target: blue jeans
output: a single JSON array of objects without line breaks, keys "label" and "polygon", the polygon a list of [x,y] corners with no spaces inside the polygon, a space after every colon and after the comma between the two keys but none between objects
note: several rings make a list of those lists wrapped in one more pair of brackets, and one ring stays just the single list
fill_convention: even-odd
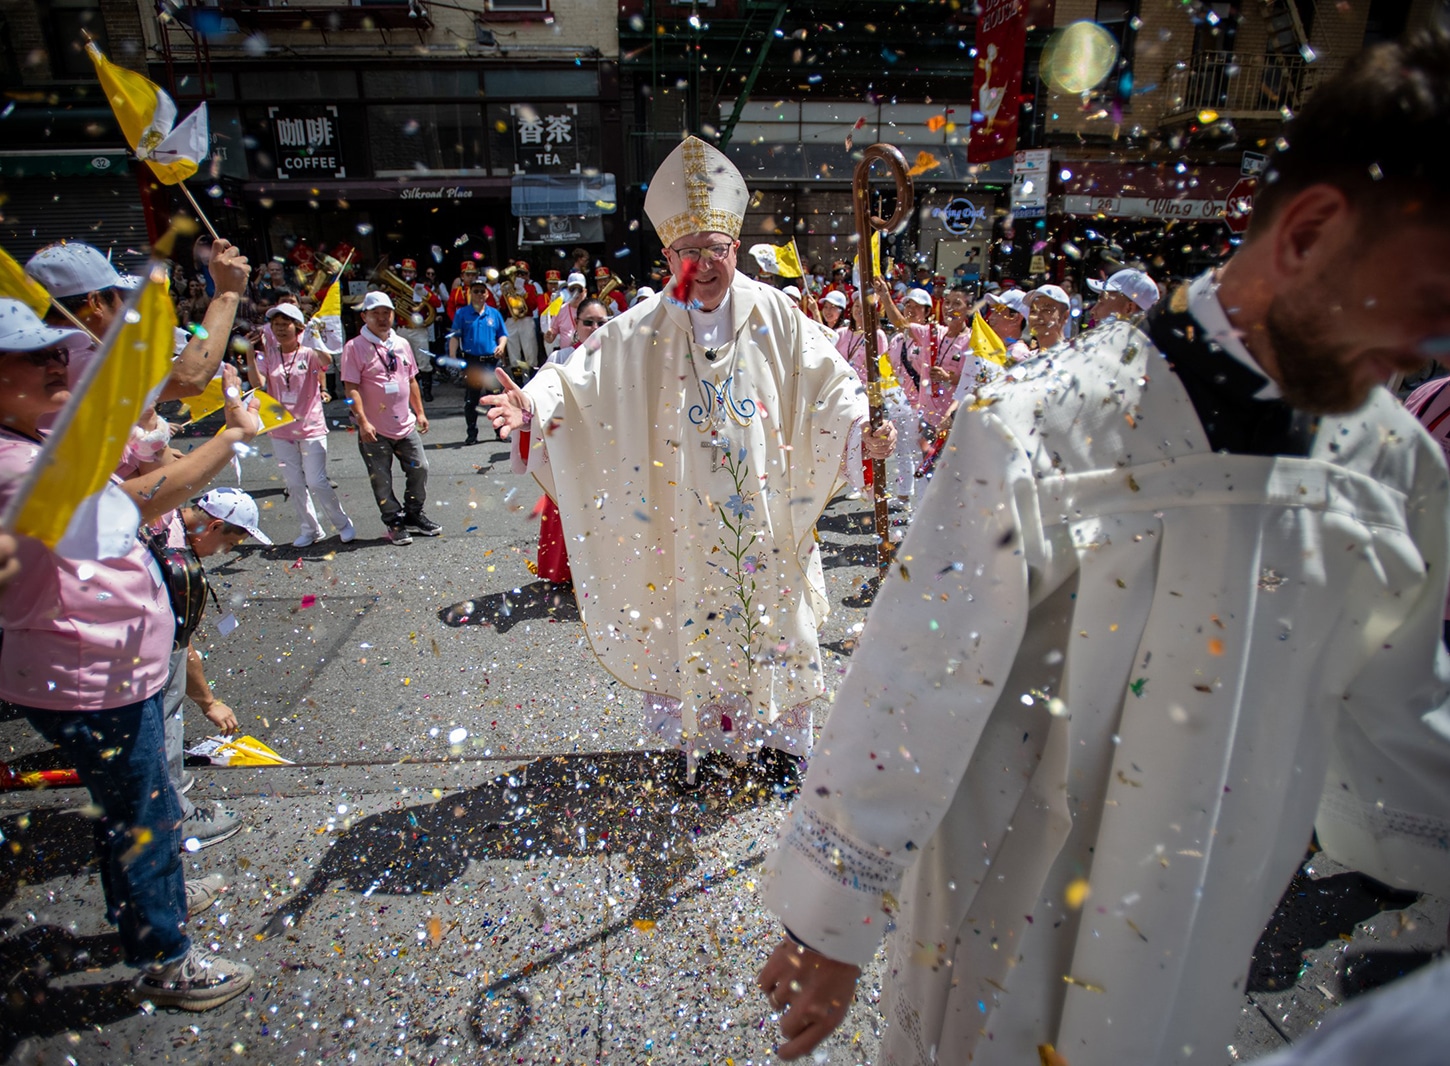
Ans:
[{"label": "blue jeans", "polygon": [[186,908],[180,837],[181,808],[167,772],[163,715],[163,691],[139,703],[96,712],[61,712],[19,707],[43,738],[58,746],[82,779],[101,815],[93,824],[109,921],[118,926],[127,964],[134,966],[178,960],[188,952],[191,943],[184,931]]}]

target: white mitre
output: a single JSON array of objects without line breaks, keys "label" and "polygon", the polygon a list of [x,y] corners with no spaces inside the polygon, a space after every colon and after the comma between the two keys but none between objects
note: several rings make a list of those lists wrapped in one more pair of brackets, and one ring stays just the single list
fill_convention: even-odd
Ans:
[{"label": "white mitre", "polygon": [[749,193],[742,175],[725,154],[697,137],[689,136],[663,162],[650,182],[644,204],[645,211],[666,248],[682,237],[694,233],[719,232],[738,239],[749,200]]}]

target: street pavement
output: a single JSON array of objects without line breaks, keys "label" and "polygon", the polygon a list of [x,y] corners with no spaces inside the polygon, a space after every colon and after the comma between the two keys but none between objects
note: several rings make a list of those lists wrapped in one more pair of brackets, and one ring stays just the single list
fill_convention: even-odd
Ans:
[{"label": "street pavement", "polygon": [[[527,572],[536,547],[535,483],[510,474],[506,444],[462,445],[461,390],[441,385],[430,408],[428,511],[444,535],[394,547],[384,537],[352,434],[332,432],[330,469],[360,536],[294,550],[297,525],[265,437],[242,463],[242,485],[257,497],[274,549],[251,545],[208,564],[219,600],[198,637],[217,696],[232,706],[244,730],[297,764],[291,767],[199,768],[195,803],[221,801],[248,819],[243,834],[185,858],[188,877],[218,871],[231,881],[221,901],[191,924],[194,937],[258,969],[250,993],[211,1013],[154,1012],[128,1004],[116,940],[105,923],[83,789],[0,793],[0,1057],[10,1063],[299,1063],[771,1063],[775,1022],[752,982],[779,930],[757,901],[759,867],[787,805],[779,794],[744,771],[709,778],[701,793],[681,797],[669,785],[678,764],[642,726],[638,697],[597,668],[584,641],[573,602]],[[1238,1062],[1282,1045],[1315,1025],[1353,989],[1374,984],[1445,946],[1446,900],[1394,893],[1314,855],[1285,898],[1254,959],[1236,1041],[1201,1061]],[[845,499],[829,507],[819,531],[833,611],[824,634],[827,677],[839,680],[869,602],[862,594],[874,560],[866,505]],[[881,957],[863,978],[856,1007],[815,1061],[868,1064],[877,1061]],[[47,749],[22,720],[0,721],[0,758],[24,770],[50,765]],[[188,704],[188,744],[204,739],[209,723]],[[222,636],[216,614],[234,614],[237,628]]]}]

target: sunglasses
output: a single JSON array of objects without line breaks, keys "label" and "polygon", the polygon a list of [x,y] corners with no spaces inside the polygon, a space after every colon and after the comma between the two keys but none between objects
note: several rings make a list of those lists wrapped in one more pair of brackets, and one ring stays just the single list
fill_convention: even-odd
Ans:
[{"label": "sunglasses", "polygon": [[51,363],[55,363],[63,367],[68,367],[70,360],[70,353],[68,349],[60,348],[52,348],[38,351],[8,353],[19,356],[35,367],[46,367]]},{"label": "sunglasses", "polygon": [[605,325],[607,320],[603,319],[580,319],[579,323],[584,326],[599,327]]}]

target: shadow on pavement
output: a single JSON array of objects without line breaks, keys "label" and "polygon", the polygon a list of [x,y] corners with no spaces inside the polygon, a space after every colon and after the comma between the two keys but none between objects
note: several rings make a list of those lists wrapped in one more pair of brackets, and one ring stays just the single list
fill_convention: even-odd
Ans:
[{"label": "shadow on pavement", "polygon": [[122,961],[119,935],[77,936],[58,926],[37,926],[0,941],[0,972],[3,976],[3,998],[0,1002],[0,1059],[8,1059],[20,1041],[33,1037],[48,1037],[84,1027],[102,1027],[136,1014],[136,1009],[127,996],[129,980],[53,986],[52,979],[118,964]]},{"label": "shadow on pavement", "polygon": [[[271,916],[258,936],[267,940],[302,922],[309,909],[336,883],[362,895],[404,895],[440,891],[464,875],[471,861],[560,857],[629,856],[629,872],[639,888],[638,900],[626,915],[591,936],[525,964],[481,990],[471,1024],[476,1037],[485,1047],[502,1048],[518,1042],[530,1023],[528,997],[515,986],[640,921],[653,921],[668,914],[692,888],[683,881],[698,863],[692,841],[773,798],[777,792],[748,765],[709,776],[701,791],[683,796],[671,786],[682,772],[683,758],[674,752],[654,752],[546,756],[483,784],[428,803],[368,816],[335,837],[308,881]],[[766,848],[710,878],[715,886],[759,864]]]},{"label": "shadow on pavement", "polygon": [[[8,905],[21,885],[42,883],[55,878],[84,875],[95,863],[95,849],[92,822],[78,811],[40,808],[30,812],[0,818],[0,836],[5,842],[5,861],[0,862],[0,907]],[[57,760],[53,749],[12,763],[16,769],[31,770],[54,767],[47,765]],[[0,969],[0,986],[8,979],[9,970]]]},{"label": "shadow on pavement", "polygon": [[539,579],[527,585],[506,592],[482,595],[477,598],[459,602],[440,610],[437,617],[446,625],[456,628],[471,625],[491,625],[502,634],[521,622],[550,619],[561,622],[578,622],[580,617],[572,589]]}]

